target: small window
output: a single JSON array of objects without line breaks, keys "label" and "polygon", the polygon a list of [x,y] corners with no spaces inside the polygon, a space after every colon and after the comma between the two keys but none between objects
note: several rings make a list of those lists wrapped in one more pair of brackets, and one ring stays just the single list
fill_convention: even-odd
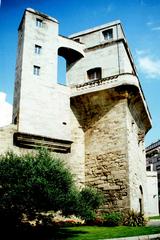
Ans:
[{"label": "small window", "polygon": [[73,41],[80,42],[80,38],[75,38],[77,39],[73,39],[75,40]]},{"label": "small window", "polygon": [[107,30],[106,30],[102,32],[105,40],[108,40],[113,39],[113,29],[109,29]]},{"label": "small window", "polygon": [[36,21],[36,26],[42,28],[43,24],[43,21],[42,20],[37,18]]},{"label": "small window", "polygon": [[37,54],[41,54],[41,49],[42,47],[38,45],[35,45],[35,53]]},{"label": "small window", "polygon": [[150,165],[146,167],[147,172],[148,171],[151,171],[151,166]]},{"label": "small window", "polygon": [[40,67],[39,66],[35,66],[34,64],[33,69],[33,74],[39,76],[40,74]]},{"label": "small window", "polygon": [[101,68],[93,68],[95,69],[91,69],[87,71],[88,79],[90,80],[94,80],[101,79]]}]

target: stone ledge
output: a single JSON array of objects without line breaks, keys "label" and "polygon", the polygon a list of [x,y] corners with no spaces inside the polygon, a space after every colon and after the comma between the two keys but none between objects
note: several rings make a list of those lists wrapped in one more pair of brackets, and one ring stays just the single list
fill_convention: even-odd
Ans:
[{"label": "stone ledge", "polygon": [[55,139],[49,138],[47,137],[30,134],[19,132],[15,132],[13,136],[14,142],[15,145],[21,147],[26,148],[30,148],[42,147],[46,147],[50,150],[55,151],[53,152],[68,153],[71,151],[71,147],[72,141],[67,140]]}]

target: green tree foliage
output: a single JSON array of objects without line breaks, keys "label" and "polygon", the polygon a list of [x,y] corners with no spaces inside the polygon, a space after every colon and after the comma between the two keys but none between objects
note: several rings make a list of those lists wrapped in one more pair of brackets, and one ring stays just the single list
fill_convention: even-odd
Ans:
[{"label": "green tree foliage", "polygon": [[77,190],[71,173],[61,160],[54,157],[45,149],[41,149],[35,153],[23,155],[18,155],[12,152],[8,152],[4,155],[0,155],[0,216],[2,222],[7,221],[13,223],[20,223],[24,213],[29,219],[33,219],[38,213],[45,212],[52,210],[56,211],[61,209],[63,213],[68,214],[73,213],[84,218],[90,215],[94,215],[95,210],[97,209],[102,202],[99,194],[93,190],[85,188],[81,191]]}]

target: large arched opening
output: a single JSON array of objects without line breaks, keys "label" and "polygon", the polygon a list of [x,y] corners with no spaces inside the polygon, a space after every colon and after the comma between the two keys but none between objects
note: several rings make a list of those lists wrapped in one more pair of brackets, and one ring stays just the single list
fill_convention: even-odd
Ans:
[{"label": "large arched opening", "polygon": [[73,49],[65,47],[60,47],[58,50],[58,71],[57,69],[58,83],[60,84],[67,85],[67,81],[66,76],[67,68],[68,68],[77,61],[84,56],[79,52]]}]

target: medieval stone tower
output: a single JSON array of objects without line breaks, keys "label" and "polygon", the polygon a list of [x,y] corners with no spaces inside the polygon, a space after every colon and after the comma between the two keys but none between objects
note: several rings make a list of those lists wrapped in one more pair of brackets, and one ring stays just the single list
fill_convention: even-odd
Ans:
[{"label": "medieval stone tower", "polygon": [[[26,9],[19,27],[19,33],[14,100],[13,123],[10,127],[1,130],[1,136],[7,138],[8,145],[3,146],[1,151],[9,147],[17,151],[33,148],[37,145],[41,144],[58,153],[63,157],[75,175],[76,181],[80,186],[87,185],[96,187],[104,192],[106,199],[105,208],[116,210],[133,209],[147,212],[147,198],[144,141],[144,136],[151,127],[151,119],[137,75],[134,64],[120,21],[117,21],[74,34],[68,38],[58,35],[58,24],[57,20],[31,9]],[[57,61],[58,55],[63,56],[67,63],[67,82],[66,86],[57,83]]]}]

